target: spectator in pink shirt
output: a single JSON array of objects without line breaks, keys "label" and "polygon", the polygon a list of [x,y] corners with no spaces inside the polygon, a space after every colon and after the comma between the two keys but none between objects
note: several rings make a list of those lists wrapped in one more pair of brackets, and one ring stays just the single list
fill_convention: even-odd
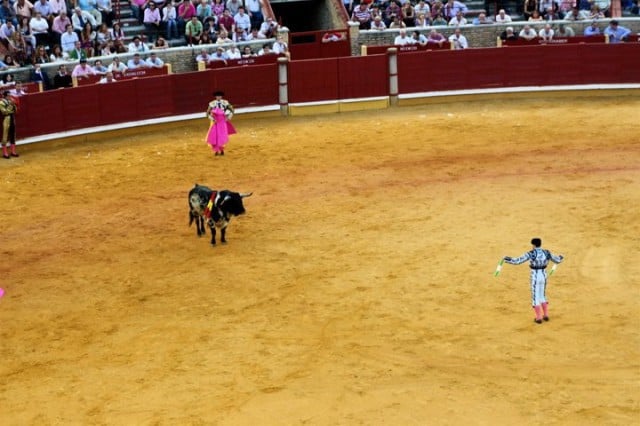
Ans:
[{"label": "spectator in pink shirt", "polygon": [[60,44],[60,37],[66,30],[67,25],[72,25],[71,21],[67,15],[66,11],[61,11],[58,16],[53,19],[53,23],[51,29],[52,40],[52,44]]},{"label": "spectator in pink shirt", "polygon": [[153,1],[151,1],[146,9],[145,8],[143,22],[148,34],[148,41],[153,42],[159,35],[161,19],[160,13]]},{"label": "spectator in pink shirt", "polygon": [[72,72],[72,77],[77,78],[85,78],[96,74],[95,70],[87,64],[86,58],[81,58],[79,64],[75,66]]}]

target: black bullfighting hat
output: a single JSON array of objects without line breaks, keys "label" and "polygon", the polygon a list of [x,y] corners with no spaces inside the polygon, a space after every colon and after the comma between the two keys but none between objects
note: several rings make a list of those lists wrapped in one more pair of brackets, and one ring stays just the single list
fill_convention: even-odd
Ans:
[{"label": "black bullfighting hat", "polygon": [[540,247],[541,245],[541,239],[539,238],[533,238],[530,243],[536,247]]},{"label": "black bullfighting hat", "polygon": [[216,91],[212,94],[215,96],[224,96],[224,92],[223,92],[219,90]]}]

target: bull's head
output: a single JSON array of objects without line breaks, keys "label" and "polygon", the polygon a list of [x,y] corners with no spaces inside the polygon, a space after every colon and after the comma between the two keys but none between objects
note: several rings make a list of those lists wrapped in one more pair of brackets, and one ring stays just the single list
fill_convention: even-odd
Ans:
[{"label": "bull's head", "polygon": [[219,204],[220,209],[233,215],[238,216],[244,214],[245,210],[242,199],[252,195],[252,193],[242,193],[228,192],[222,199]]}]

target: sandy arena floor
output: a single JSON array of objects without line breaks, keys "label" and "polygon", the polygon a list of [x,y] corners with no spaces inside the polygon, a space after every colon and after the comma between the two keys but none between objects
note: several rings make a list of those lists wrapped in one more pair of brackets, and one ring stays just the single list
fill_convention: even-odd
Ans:
[{"label": "sandy arena floor", "polygon": [[[626,425],[640,424],[640,299],[638,250],[640,229],[640,143],[637,133],[640,102],[632,98],[479,102],[307,117],[236,120],[237,130],[223,158],[214,158],[204,142],[206,121],[97,143],[56,146],[26,145],[19,159],[0,162],[0,254],[0,286],[7,292],[0,302],[0,424],[5,425],[93,424],[228,425]],[[214,247],[188,227],[187,194],[195,182],[255,194],[244,202],[249,213],[231,222],[227,245]],[[499,278],[492,277],[499,258],[523,254],[533,236],[541,236],[545,247],[567,256],[548,284],[552,321],[539,326],[532,322],[527,266],[506,266]]]}]

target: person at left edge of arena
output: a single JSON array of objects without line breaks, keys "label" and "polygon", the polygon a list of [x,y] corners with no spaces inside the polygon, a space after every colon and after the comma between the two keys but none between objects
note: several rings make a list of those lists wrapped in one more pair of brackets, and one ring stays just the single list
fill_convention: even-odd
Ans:
[{"label": "person at left edge of arena", "polygon": [[[19,155],[16,151],[15,114],[17,110],[17,105],[11,97],[9,91],[4,91],[0,100],[0,112],[2,115],[2,144],[3,158],[8,159],[11,157],[19,157]],[[7,148],[8,143],[10,146],[10,154]]]},{"label": "person at left edge of arena", "polygon": [[210,145],[216,156],[220,155],[224,155],[224,147],[227,143],[229,139],[229,135],[237,133],[234,127],[229,121],[233,116],[234,112],[234,108],[227,100],[223,98],[224,93],[220,91],[214,93],[215,99],[210,102],[207,109],[207,116],[211,122],[206,141]]}]

